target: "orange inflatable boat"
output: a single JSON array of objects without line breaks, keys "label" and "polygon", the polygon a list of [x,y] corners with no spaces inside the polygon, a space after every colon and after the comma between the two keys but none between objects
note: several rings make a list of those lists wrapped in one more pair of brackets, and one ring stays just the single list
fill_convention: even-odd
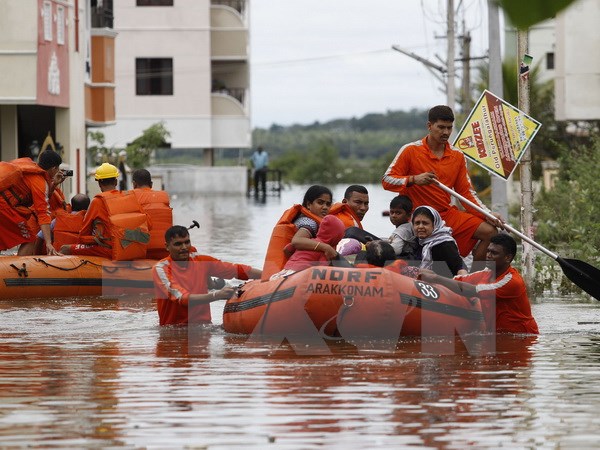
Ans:
[{"label": "orange inflatable boat", "polygon": [[55,298],[98,296],[116,297],[127,295],[146,297],[150,298],[153,294],[152,268],[156,262],[152,260],[120,261],[112,261],[99,257],[74,256],[0,256],[0,299]]},{"label": "orange inflatable boat", "polygon": [[347,340],[363,337],[396,339],[400,336],[452,336],[485,331],[484,321],[479,300],[466,298],[452,292],[446,288],[410,278],[389,270],[378,268],[355,268],[313,267],[293,274],[286,278],[266,282],[252,281],[245,284],[238,290],[238,295],[227,301],[224,309],[223,324],[226,332],[254,335],[275,335],[288,338],[295,335],[322,337],[338,336]]}]

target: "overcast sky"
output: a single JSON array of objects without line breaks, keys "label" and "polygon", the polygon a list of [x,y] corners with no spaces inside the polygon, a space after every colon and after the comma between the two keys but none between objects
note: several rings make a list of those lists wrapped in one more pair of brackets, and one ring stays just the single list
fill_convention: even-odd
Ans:
[{"label": "overcast sky", "polygon": [[[424,108],[445,103],[446,97],[440,90],[442,86],[421,63],[391,49],[394,44],[440,64],[435,55],[445,59],[447,41],[436,37],[446,34],[446,0],[251,0],[250,21],[252,127],[267,127],[274,123],[285,125],[296,123],[305,124],[337,118],[359,117],[370,112],[383,113],[388,110],[407,110],[413,107]],[[466,17],[467,28],[472,34],[471,56],[478,56],[487,52],[487,0],[454,0]],[[462,33],[462,15],[457,15],[458,34]]]}]

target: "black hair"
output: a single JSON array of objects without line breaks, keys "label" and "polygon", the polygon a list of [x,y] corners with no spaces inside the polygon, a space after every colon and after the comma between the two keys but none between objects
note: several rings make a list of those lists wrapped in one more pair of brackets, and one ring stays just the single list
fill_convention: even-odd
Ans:
[{"label": "black hair", "polygon": [[368,195],[368,191],[366,187],[361,185],[350,185],[346,190],[344,194],[344,198],[346,199],[350,199],[350,196],[351,198],[353,192],[355,192]]},{"label": "black hair", "polygon": [[421,206],[417,208],[416,208],[412,215],[412,217],[411,221],[414,225],[414,222],[415,218],[419,215],[423,215],[429,218],[434,224],[435,220],[435,219],[432,212],[427,207]]},{"label": "black hair", "polygon": [[172,239],[176,237],[179,237],[184,238],[190,235],[187,228],[183,226],[177,225],[175,225],[171,227],[165,232],[165,241],[168,245]]},{"label": "black hair", "polygon": [[303,199],[302,206],[307,207],[308,204],[313,202],[324,194],[328,194],[332,199],[333,197],[332,193],[330,189],[324,186],[320,185],[314,185],[309,187],[305,194]]},{"label": "black hair", "polygon": [[409,214],[411,213],[413,208],[413,204],[411,200],[408,196],[404,195],[398,195],[391,200],[390,205],[390,209],[400,209],[404,211]]},{"label": "black hair", "polygon": [[500,233],[490,238],[490,243],[501,246],[504,250],[506,254],[509,254],[515,257],[517,253],[517,246],[516,242],[514,238],[508,234],[504,233]]},{"label": "black hair", "polygon": [[113,178],[109,178],[97,180],[98,184],[102,186],[109,186],[114,184],[117,182],[117,178],[115,177],[111,177]]},{"label": "black hair", "polygon": [[366,246],[366,250],[365,259],[368,264],[380,267],[383,267],[390,262],[396,259],[394,248],[389,243],[382,240],[378,240],[369,242]]},{"label": "black hair", "polygon": [[437,105],[430,109],[428,113],[428,121],[435,124],[438,120],[447,121],[454,121],[455,119],[454,114],[452,110],[449,106],[443,105]]},{"label": "black hair", "polygon": [[80,193],[75,195],[74,195],[71,200],[72,211],[74,212],[86,210],[89,208],[90,203],[90,199],[87,195]]},{"label": "black hair", "polygon": [[152,179],[151,175],[149,171],[145,169],[135,169],[132,174],[132,181],[136,183],[137,185],[146,186],[152,187]]},{"label": "black hair", "polygon": [[46,150],[40,154],[38,158],[38,165],[44,170],[48,170],[54,167],[58,167],[62,163],[62,159],[60,155],[56,152],[52,150]]}]

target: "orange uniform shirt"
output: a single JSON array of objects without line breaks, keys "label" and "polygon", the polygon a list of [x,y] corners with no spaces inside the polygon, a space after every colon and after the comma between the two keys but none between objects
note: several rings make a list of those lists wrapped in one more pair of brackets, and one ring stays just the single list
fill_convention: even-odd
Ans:
[{"label": "orange uniform shirt", "polygon": [[[90,203],[89,207],[85,215],[80,233],[79,234],[79,243],[84,244],[96,244],[94,231],[95,227],[106,229],[109,222],[109,215],[105,205],[101,199],[94,197]],[[110,193],[118,193],[118,190],[111,190]]]},{"label": "orange uniform shirt", "polygon": [[507,333],[523,333],[538,334],[539,332],[537,324],[531,313],[531,308],[525,284],[519,272],[512,266],[506,271],[493,278],[494,272],[488,269],[461,276],[455,276],[456,280],[476,285],[481,301],[482,309],[488,329]]},{"label": "orange uniform shirt", "polygon": [[224,262],[210,256],[192,253],[187,266],[182,266],[168,257],[158,262],[153,269],[154,286],[160,325],[186,325],[190,323],[211,323],[210,304],[189,306],[189,296],[193,294],[206,294],[208,290],[208,277],[213,276],[229,279],[234,278],[247,279],[252,268],[246,265]]},{"label": "orange uniform shirt", "polygon": [[51,224],[51,219],[50,208],[48,198],[48,185],[46,177],[40,174],[24,174],[23,178],[31,193],[32,199],[32,204],[31,208],[37,217],[38,224]]},{"label": "orange uniform shirt", "polygon": [[452,230],[462,256],[466,256],[472,249],[477,241],[471,238],[479,226],[485,220],[485,216],[468,206],[464,205],[468,213],[464,213],[451,204],[451,195],[434,185],[419,186],[414,184],[407,188],[409,177],[426,172],[434,172],[441,183],[453,189],[458,193],[483,209],[489,211],[477,196],[473,188],[466,166],[466,160],[463,153],[446,143],[443,157],[437,158],[427,144],[427,138],[421,140],[407,144],[400,149],[382,178],[382,186],[387,190],[409,196],[413,202],[414,208],[424,205],[430,206],[437,210]]}]

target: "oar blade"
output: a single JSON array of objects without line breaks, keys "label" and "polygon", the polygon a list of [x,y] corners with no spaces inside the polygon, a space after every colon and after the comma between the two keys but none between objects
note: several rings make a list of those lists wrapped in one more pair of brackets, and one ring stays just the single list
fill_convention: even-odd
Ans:
[{"label": "oar blade", "polygon": [[562,258],[558,257],[556,260],[561,267],[564,273],[571,281],[597,300],[600,300],[600,270],[589,264],[579,260]]}]

